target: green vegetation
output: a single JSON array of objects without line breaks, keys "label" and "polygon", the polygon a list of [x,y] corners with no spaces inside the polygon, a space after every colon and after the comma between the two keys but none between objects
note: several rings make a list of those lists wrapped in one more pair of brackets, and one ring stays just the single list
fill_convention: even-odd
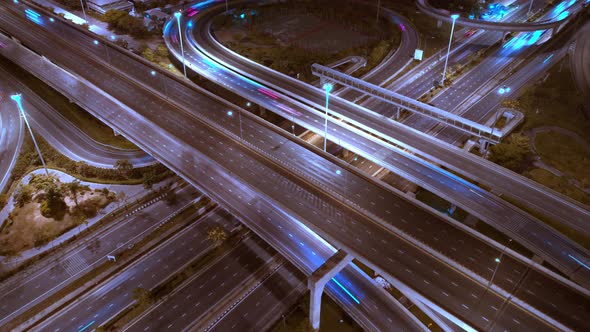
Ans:
[{"label": "green vegetation", "polygon": [[[584,98],[576,89],[566,56],[564,62],[553,67],[542,83],[526,88],[525,92],[516,100],[507,100],[503,102],[504,106],[518,109],[525,114],[525,121],[520,131],[511,135],[506,142],[498,145],[492,149],[492,160],[518,172],[546,186],[585,204],[590,204],[590,196],[579,188],[590,186],[590,157],[588,151],[576,140],[571,137],[576,135],[582,140],[590,141],[588,134],[590,130],[590,117],[583,111]],[[531,167],[529,156],[532,151],[524,152],[525,147],[523,134],[537,128],[547,127],[547,131],[540,132],[535,135],[534,146],[536,151],[543,162],[563,173],[565,176],[559,177],[545,170]],[[571,133],[571,135],[560,133],[561,129]],[[511,137],[519,137],[516,142]]]},{"label": "green vegetation", "polygon": [[148,37],[152,35],[147,29],[144,25],[142,17],[135,17],[130,15],[127,11],[117,10],[108,10],[104,15],[102,19],[107,23],[109,29],[114,31],[119,34],[128,34],[135,38],[144,38]]},{"label": "green vegetation", "polygon": [[[329,296],[323,295],[322,302],[320,322],[320,331],[358,332],[363,331],[350,316],[348,316]],[[309,325],[309,293],[299,301],[299,302],[287,316],[278,320],[271,332],[309,332],[313,331]]]},{"label": "green vegetation", "polygon": [[215,227],[210,229],[207,233],[207,239],[212,242],[217,246],[221,245],[227,238],[227,234],[225,230],[221,226],[217,226]]},{"label": "green vegetation", "polygon": [[5,70],[9,72],[16,77],[28,87],[63,116],[83,131],[94,140],[101,143],[125,149],[129,149],[138,150],[136,146],[121,136],[115,136],[112,129],[104,124],[99,120],[78,106],[72,103],[64,96],[12,62],[0,56],[0,65]]},{"label": "green vegetation", "polygon": [[[357,3],[349,2],[340,3],[337,7],[328,2],[301,0],[292,2],[276,4],[251,8],[238,8],[237,12],[256,13],[248,16],[244,20],[236,19],[226,16],[219,16],[214,21],[214,30],[219,37],[224,33],[231,33],[231,38],[218,38],[222,43],[234,51],[250,59],[280,72],[293,76],[299,74],[299,79],[309,82],[318,79],[311,74],[311,64],[316,63],[326,64],[350,55],[359,55],[367,58],[367,65],[354,73],[355,77],[361,75],[380,63],[393,47],[399,44],[399,29],[395,28],[392,23],[386,20],[382,20],[376,26],[372,7],[361,6]],[[304,45],[299,42],[299,37],[292,40],[281,40],[280,36],[273,35],[267,28],[269,24],[276,24],[277,15],[288,17],[310,15],[318,19],[325,24],[335,25],[344,22],[351,31],[368,39],[363,46],[343,45],[338,49],[325,50],[316,46]],[[315,33],[314,27],[308,32],[303,29],[303,33]],[[332,28],[340,33],[343,28]]]},{"label": "green vegetation", "polygon": [[115,200],[115,195],[107,190],[93,191],[76,181],[69,183],[63,183],[57,178],[53,176],[31,174],[28,184],[20,184],[15,193],[16,206],[7,219],[3,222],[0,234],[0,255],[15,255],[23,250],[41,246],[67,231],[86,222],[87,218],[95,217],[97,212]]},{"label": "green vegetation", "polygon": [[[142,183],[148,185],[161,181],[172,174],[166,167],[161,164],[157,164],[140,168],[136,168],[123,172],[117,169],[110,169],[93,167],[83,162],[76,162],[64,156],[58,152],[43,139],[37,135],[37,140],[43,156],[48,166],[62,171],[84,181],[103,183],[134,184],[138,184]],[[41,166],[40,160],[35,150],[31,139],[27,136],[25,137],[21,151],[11,175],[11,180],[15,181],[21,178],[27,173]],[[146,174],[150,174],[146,178]]]},{"label": "green vegetation", "polygon": [[586,194],[579,188],[574,185],[570,182],[568,177],[559,177],[546,170],[538,168],[534,168],[522,174],[533,180],[545,186],[563,194],[586,205],[590,205],[590,196]]},{"label": "green vegetation", "polygon": [[515,133],[506,138],[502,143],[492,146],[490,150],[490,160],[504,167],[512,170],[516,172],[522,172],[527,168],[530,155],[529,142],[528,137],[523,135],[520,133]]},{"label": "green vegetation", "polygon": [[541,132],[536,134],[535,141],[536,151],[543,161],[559,170],[563,172],[569,177],[575,178],[580,182],[582,187],[590,187],[590,152],[581,145],[580,143],[570,136],[562,134],[558,132]]},{"label": "green vegetation", "polygon": [[[79,0],[55,0],[55,2],[56,2],[63,5],[64,6],[68,9],[73,10],[81,10],[81,1]],[[87,6],[86,1],[84,0],[83,1],[86,8]]]},{"label": "green vegetation", "polygon": [[559,64],[555,66],[550,70],[548,78],[542,83],[531,86],[525,89],[525,91],[516,101],[517,108],[525,114],[525,121],[522,130],[546,126],[554,126],[563,128],[572,131],[590,142],[590,115],[585,113],[583,109],[583,105],[585,101],[584,97],[578,92],[569,67],[569,59],[565,57],[563,66]]},{"label": "green vegetation", "polygon": [[486,10],[487,5],[496,1],[465,0],[453,0],[449,1],[444,1],[430,2],[437,7],[458,13],[461,13],[465,15],[469,15],[473,14],[477,17]]}]

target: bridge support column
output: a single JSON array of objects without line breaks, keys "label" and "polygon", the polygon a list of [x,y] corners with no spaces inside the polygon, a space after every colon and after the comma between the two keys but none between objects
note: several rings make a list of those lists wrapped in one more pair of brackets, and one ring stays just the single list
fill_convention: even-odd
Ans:
[{"label": "bridge support column", "polygon": [[442,26],[442,20],[437,20],[437,28],[439,28],[439,30]]},{"label": "bridge support column", "polygon": [[399,120],[400,119],[400,115],[401,111],[399,106],[398,108],[397,106],[395,116],[395,120]]},{"label": "bridge support column", "polygon": [[346,266],[352,261],[353,257],[342,250],[340,250],[331,257],[310,276],[308,280],[308,288],[310,291],[310,308],[309,319],[311,328],[315,331],[319,330],[320,322],[321,299],[323,292],[323,290],[328,281],[330,280]]},{"label": "bridge support column", "polygon": [[480,138],[479,141],[479,151],[482,156],[484,156],[487,154],[489,147],[489,142],[486,140],[482,138]]}]

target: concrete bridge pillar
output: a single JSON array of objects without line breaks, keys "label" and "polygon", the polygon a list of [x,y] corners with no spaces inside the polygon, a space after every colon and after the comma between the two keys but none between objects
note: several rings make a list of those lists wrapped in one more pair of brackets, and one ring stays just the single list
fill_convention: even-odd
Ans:
[{"label": "concrete bridge pillar", "polygon": [[487,154],[489,147],[489,142],[486,140],[482,138],[480,138],[479,141],[479,151],[482,156],[484,156]]},{"label": "concrete bridge pillar", "polygon": [[340,250],[332,256],[309,277],[308,282],[308,288],[310,291],[310,311],[309,316],[311,328],[315,331],[319,331],[320,321],[321,299],[325,285],[330,280],[346,266],[352,261],[353,257],[342,250]]}]

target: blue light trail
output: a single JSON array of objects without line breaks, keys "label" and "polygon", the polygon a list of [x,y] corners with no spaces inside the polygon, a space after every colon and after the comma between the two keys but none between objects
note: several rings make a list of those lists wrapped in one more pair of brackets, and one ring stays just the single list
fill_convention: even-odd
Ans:
[{"label": "blue light trail", "polygon": [[360,301],[351,293],[339,282],[334,278],[331,279],[343,290],[358,304],[360,304]]},{"label": "blue light trail", "polygon": [[582,266],[589,270],[590,270],[590,266],[587,265],[579,260],[575,257],[570,254],[567,255]]},{"label": "blue light trail", "polygon": [[94,320],[79,330],[78,332],[81,332],[85,330],[93,324],[96,322]]}]

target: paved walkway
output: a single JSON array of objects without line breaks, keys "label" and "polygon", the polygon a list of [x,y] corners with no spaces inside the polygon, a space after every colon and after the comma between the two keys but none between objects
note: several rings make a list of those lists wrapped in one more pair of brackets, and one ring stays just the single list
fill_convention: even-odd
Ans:
[{"label": "paved walkway", "polygon": [[[143,197],[147,192],[142,185],[126,185],[104,184],[80,181],[81,185],[85,185],[93,189],[101,189],[105,188],[113,192],[117,195],[122,192],[125,194],[125,198],[120,202],[113,202],[100,211],[95,217],[88,219],[86,223],[80,227],[85,228],[90,227],[100,220],[105,215],[119,207],[121,205]],[[29,249],[22,252],[18,258],[19,261],[25,260],[50,249],[56,243],[60,243],[65,241],[77,234],[82,230],[75,227],[42,247]],[[72,182],[75,178],[67,174],[57,170],[50,169],[49,173],[55,176],[63,183]],[[0,221],[4,221],[8,216],[14,207],[14,201],[12,195],[7,204],[0,212]],[[44,174],[44,169],[38,169],[23,177],[21,183],[28,183],[30,179],[30,174]],[[154,185],[152,190],[157,190],[165,185],[168,181],[163,181]],[[9,263],[7,257],[0,256],[0,260],[5,264]],[[14,259],[10,257],[10,263],[14,263]]]}]

